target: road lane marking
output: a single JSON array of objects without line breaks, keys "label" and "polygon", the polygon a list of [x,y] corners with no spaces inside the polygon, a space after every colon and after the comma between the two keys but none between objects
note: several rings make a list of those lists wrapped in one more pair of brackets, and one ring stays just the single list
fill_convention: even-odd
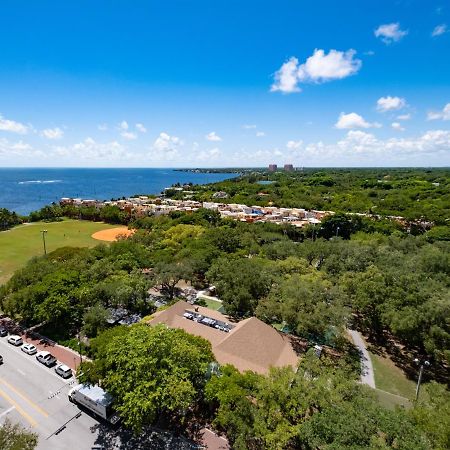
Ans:
[{"label": "road lane marking", "polygon": [[15,406],[12,406],[6,410],[2,413],[0,414],[0,418],[6,415],[10,412],[15,409]]},{"label": "road lane marking", "polygon": [[0,382],[2,383],[15,393],[17,395],[20,397],[26,402],[34,409],[45,417],[49,416],[47,412],[44,410],[38,405],[33,402],[29,399],[23,394],[7,382],[2,378],[0,378]]},{"label": "road lane marking", "polygon": [[22,409],[20,405],[16,402],[6,393],[2,390],[0,388],[0,396],[1,396],[12,405],[13,405],[18,412],[34,427],[37,428],[37,423],[27,412]]},{"label": "road lane marking", "polygon": [[26,376],[26,373],[20,369],[17,369],[17,370],[21,375]]}]

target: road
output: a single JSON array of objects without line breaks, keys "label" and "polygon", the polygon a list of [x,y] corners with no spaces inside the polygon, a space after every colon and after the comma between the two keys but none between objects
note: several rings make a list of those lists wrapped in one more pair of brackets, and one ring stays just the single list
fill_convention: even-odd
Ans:
[{"label": "road", "polygon": [[[76,382],[73,378],[65,381],[55,373],[53,368],[47,368],[38,362],[34,355],[30,356],[21,351],[19,347],[8,344],[6,338],[0,338],[0,353],[5,361],[0,367],[0,420],[1,424],[7,416],[11,421],[20,423],[27,428],[39,435],[38,450],[72,450],[76,448],[81,450],[95,448],[99,430],[98,422],[93,418],[84,412],[80,412],[77,406],[69,402],[67,394],[69,390]],[[55,434],[65,423],[66,427],[59,433]]]},{"label": "road", "polygon": [[349,329],[348,331],[355,345],[358,349],[360,353],[361,369],[361,383],[365,384],[373,388],[376,388],[375,382],[374,373],[372,362],[364,341],[361,336],[359,332]]},{"label": "road", "polygon": [[53,368],[47,368],[36,360],[35,355],[30,356],[21,351],[19,347],[15,347],[7,343],[7,337],[0,337],[0,354],[5,362],[0,367],[0,425],[7,417],[14,423],[19,423],[39,436],[37,450],[149,450],[192,450],[192,442],[181,436],[176,436],[168,431],[151,428],[144,430],[138,435],[134,435],[131,431],[121,427],[115,429],[104,423],[100,423],[68,400],[68,390],[77,383],[73,378],[65,380],[56,374]]}]

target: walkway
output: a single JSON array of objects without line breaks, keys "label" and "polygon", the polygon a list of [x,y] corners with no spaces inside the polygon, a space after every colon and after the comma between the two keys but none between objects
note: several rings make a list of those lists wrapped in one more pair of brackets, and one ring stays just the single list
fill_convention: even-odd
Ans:
[{"label": "walkway", "polygon": [[361,366],[361,383],[365,384],[373,388],[376,388],[375,383],[374,372],[372,362],[364,341],[360,333],[355,330],[347,330],[351,337],[355,345],[358,349],[360,354]]}]

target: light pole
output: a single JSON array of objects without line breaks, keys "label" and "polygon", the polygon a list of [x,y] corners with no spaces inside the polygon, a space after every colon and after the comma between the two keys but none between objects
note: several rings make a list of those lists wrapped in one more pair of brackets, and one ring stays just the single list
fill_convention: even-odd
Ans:
[{"label": "light pole", "polygon": [[339,232],[340,228],[341,227],[337,226],[336,231],[336,237],[337,239]]},{"label": "light pole", "polygon": [[430,366],[430,362],[427,360],[421,361],[415,357],[414,361],[416,364],[420,364],[420,366],[418,380],[416,388],[415,399],[416,403],[417,402],[419,395],[420,387],[422,379],[424,368]]},{"label": "light pole", "polygon": [[45,234],[49,231],[45,230],[41,230],[43,241],[44,255],[46,255],[47,254],[46,249],[46,245]]}]

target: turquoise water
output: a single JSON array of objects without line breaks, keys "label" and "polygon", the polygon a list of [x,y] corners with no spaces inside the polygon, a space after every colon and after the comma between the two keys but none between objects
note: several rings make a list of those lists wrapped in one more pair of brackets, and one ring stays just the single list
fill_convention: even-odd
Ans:
[{"label": "turquoise water", "polygon": [[180,172],[172,169],[88,169],[69,168],[0,168],[0,208],[6,208],[21,214],[27,214],[53,202],[58,202],[61,197],[69,197],[104,200],[137,194],[158,194],[166,187],[178,182],[185,183],[204,184],[223,180],[234,176],[233,174]]}]

